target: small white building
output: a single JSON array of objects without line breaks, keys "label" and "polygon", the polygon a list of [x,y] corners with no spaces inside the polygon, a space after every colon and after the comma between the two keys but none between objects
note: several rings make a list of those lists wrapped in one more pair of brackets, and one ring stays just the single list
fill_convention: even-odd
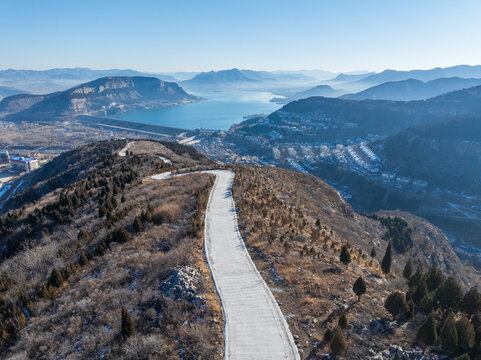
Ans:
[{"label": "small white building", "polygon": [[30,172],[31,171],[38,168],[39,166],[38,160],[24,157],[10,157],[10,161],[12,168],[18,169],[24,171]]},{"label": "small white building", "polygon": [[289,147],[287,150],[288,156],[294,158],[298,157],[297,156],[297,153],[295,149],[293,147]]},{"label": "small white building", "polygon": [[274,159],[279,160],[281,157],[281,153],[279,149],[280,148],[274,147],[272,150]]}]

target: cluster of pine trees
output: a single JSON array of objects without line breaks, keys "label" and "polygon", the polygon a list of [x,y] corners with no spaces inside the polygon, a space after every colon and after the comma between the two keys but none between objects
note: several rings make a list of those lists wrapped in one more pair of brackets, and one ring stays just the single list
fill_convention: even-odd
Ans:
[{"label": "cluster of pine trees", "polygon": [[[0,240],[4,246],[2,254],[3,259],[9,258],[24,248],[34,248],[43,236],[47,236],[54,231],[56,226],[72,221],[79,210],[87,204],[89,199],[97,197],[99,203],[107,205],[108,227],[113,225],[128,214],[129,207],[123,209],[117,214],[110,213],[119,205],[115,195],[120,194],[127,185],[136,179],[139,175],[132,167],[126,164],[119,165],[115,170],[103,167],[111,164],[116,157],[106,156],[102,156],[103,164],[87,176],[69,184],[65,185],[55,200],[40,208],[35,208],[28,216],[24,215],[25,207],[19,210],[12,210],[0,218]],[[65,285],[70,277],[91,261],[93,257],[102,255],[113,242],[124,242],[130,240],[130,234],[125,228],[118,227],[96,243],[92,245],[96,237],[92,232],[83,229],[79,231],[74,247],[80,250],[77,258],[62,269],[53,268],[46,283],[28,292],[22,292],[15,295],[14,299],[5,302],[2,296],[13,284],[13,280],[4,274],[0,280],[0,346],[13,343],[31,315],[35,310],[35,303],[42,299],[54,299],[59,290]],[[60,257],[64,251],[60,250]]]},{"label": "cluster of pine trees", "polygon": [[391,242],[397,252],[402,254],[413,246],[412,236],[411,238],[412,230],[408,227],[408,223],[404,220],[398,217],[380,217],[376,215],[371,215],[372,218],[380,221],[383,226],[387,227],[387,230],[384,236],[387,240]]},{"label": "cluster of pine trees", "polygon": [[419,264],[414,272],[412,261],[408,260],[403,271],[403,275],[408,283],[408,290],[405,294],[400,291],[396,291],[390,294],[386,300],[385,309],[395,317],[402,317],[406,319],[412,319],[417,312],[427,314],[418,331],[417,338],[419,342],[429,346],[440,344],[450,355],[457,355],[466,354],[478,360],[481,353],[481,295],[476,287],[472,287],[468,292],[464,293],[461,286],[454,277],[446,277],[438,267],[433,266],[425,273]]}]

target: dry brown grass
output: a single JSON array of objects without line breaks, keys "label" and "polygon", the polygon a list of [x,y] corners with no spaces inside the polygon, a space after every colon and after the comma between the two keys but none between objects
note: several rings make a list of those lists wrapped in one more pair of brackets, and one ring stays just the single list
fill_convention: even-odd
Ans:
[{"label": "dry brown grass", "polygon": [[[285,170],[253,167],[235,167],[236,175],[233,192],[236,203],[240,211],[239,220],[241,231],[254,262],[273,293],[287,319],[303,359],[315,359],[330,350],[322,340],[325,331],[336,326],[342,309],[347,309],[349,321],[356,326],[369,325],[371,321],[389,316],[383,306],[384,300],[392,289],[405,287],[404,281],[400,279],[387,281],[381,274],[379,263],[387,244],[382,238],[384,230],[376,221],[355,213],[339,195],[323,182],[313,177]],[[365,346],[374,340],[371,336],[359,336],[355,330],[348,330],[347,335],[351,350],[346,358],[357,358],[357,346]],[[352,288],[353,284],[360,275],[367,281],[367,292],[359,304]],[[373,341],[388,341],[405,346],[413,341],[413,331],[393,338],[385,336]],[[339,262],[339,252],[342,245],[349,243],[352,261],[347,268]],[[373,260],[369,255],[372,246],[376,247],[378,258]],[[320,226],[315,224],[319,218]]]},{"label": "dry brown grass", "polygon": [[[131,232],[131,240],[124,243],[112,243],[102,255],[89,255],[88,265],[82,267],[76,266],[62,288],[56,289],[53,299],[36,299],[26,327],[20,332],[18,341],[3,356],[11,359],[40,357],[48,359],[59,358],[79,359],[90,358],[126,358],[179,359],[184,351],[183,359],[218,359],[222,357],[223,343],[222,337],[223,325],[219,301],[205,263],[202,237],[195,236],[189,231],[197,207],[201,212],[205,203],[195,206],[214,182],[210,175],[197,174],[165,181],[148,181],[133,183],[117,196],[118,207],[115,211],[126,209],[126,215],[111,228],[105,226],[105,220],[98,217],[98,202],[94,196],[69,223],[54,228],[52,233],[45,236],[32,248],[21,251],[0,265],[0,274],[16,274],[15,283],[2,294],[7,301],[15,301],[20,290],[33,295],[38,288],[47,282],[52,267],[63,269],[72,262],[76,264],[80,251],[87,252],[117,226],[123,226]],[[161,291],[160,285],[173,269],[186,265],[199,267],[207,275],[200,279],[199,291],[205,300],[205,304],[173,299]],[[149,207],[156,209],[167,219],[159,224],[144,222],[144,231],[135,234],[132,229],[133,219]],[[124,343],[119,339],[121,306],[128,308],[134,322],[136,335]],[[93,239],[81,241],[76,237],[81,228],[95,233]],[[25,215],[32,211],[35,205],[25,207]],[[126,202],[119,202],[122,194]]]}]

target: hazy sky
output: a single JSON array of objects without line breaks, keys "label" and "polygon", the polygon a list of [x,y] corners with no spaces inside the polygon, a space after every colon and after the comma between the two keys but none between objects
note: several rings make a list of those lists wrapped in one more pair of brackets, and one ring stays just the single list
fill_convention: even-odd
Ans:
[{"label": "hazy sky", "polygon": [[0,0],[0,68],[46,69],[56,67],[129,68],[146,71],[201,71],[215,69],[240,68],[276,70],[283,69],[324,69],[336,71],[428,68],[461,64],[481,64],[481,1],[477,0],[371,0],[312,0],[304,1],[198,0],[116,1],[98,0]]}]

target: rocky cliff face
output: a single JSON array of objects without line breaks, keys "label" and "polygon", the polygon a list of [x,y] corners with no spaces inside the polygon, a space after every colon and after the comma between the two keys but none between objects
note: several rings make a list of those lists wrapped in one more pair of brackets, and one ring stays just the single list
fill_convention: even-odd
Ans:
[{"label": "rocky cliff face", "polygon": [[31,118],[43,119],[66,118],[79,115],[103,115],[105,111],[113,113],[139,108],[147,108],[159,106],[178,105],[199,100],[198,98],[185,92],[177,83],[167,82],[151,77],[105,77],[78,86],[62,92],[40,96],[24,95],[6,98],[0,103],[0,112],[7,113],[7,117],[13,120],[27,120]]}]

